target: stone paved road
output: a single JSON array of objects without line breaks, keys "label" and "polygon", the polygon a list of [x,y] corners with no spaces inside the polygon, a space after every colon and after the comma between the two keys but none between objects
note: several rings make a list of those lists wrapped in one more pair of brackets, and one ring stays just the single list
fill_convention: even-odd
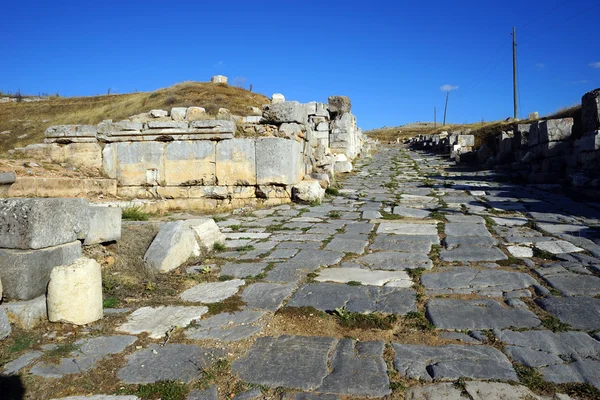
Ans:
[{"label": "stone paved road", "polygon": [[[87,372],[116,354],[124,358],[114,376],[124,384],[149,383],[173,379],[191,383],[188,399],[241,398],[283,397],[296,399],[401,396],[410,399],[502,399],[554,398],[547,393],[567,388],[552,385],[542,397],[517,384],[528,374],[537,374],[548,383],[585,383],[600,389],[600,259],[600,205],[575,202],[549,188],[508,184],[492,173],[459,171],[443,158],[398,148],[384,148],[371,159],[359,161],[356,174],[345,179],[340,193],[317,206],[294,205],[257,210],[249,216],[231,215],[218,223],[228,238],[226,251],[217,254],[221,275],[232,280],[201,284],[181,294],[183,305],[132,310],[106,339],[115,342],[111,348],[99,348],[89,341],[53,365],[43,360],[43,351],[30,352],[4,366],[5,373],[38,375],[50,379],[79,372],[72,367],[72,360],[79,360]],[[388,330],[323,330],[315,320],[321,311],[330,314],[321,321],[352,319],[358,313],[396,316]],[[222,386],[199,387],[192,383],[202,381],[224,357],[230,362],[224,375],[243,384],[236,390]],[[207,305],[237,295],[247,304],[242,311],[206,317]],[[165,343],[165,333],[176,326],[183,330],[186,343]],[[149,335],[152,344],[142,344],[141,335]]]}]

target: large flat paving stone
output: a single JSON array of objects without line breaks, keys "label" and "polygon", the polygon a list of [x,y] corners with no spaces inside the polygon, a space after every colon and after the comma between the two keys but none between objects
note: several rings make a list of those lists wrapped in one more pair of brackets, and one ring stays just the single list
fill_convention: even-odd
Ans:
[{"label": "large flat paving stone", "polygon": [[509,360],[498,350],[494,348],[480,345],[474,346],[458,345],[434,346],[412,345],[393,343],[395,352],[394,365],[397,371],[402,375],[409,378],[430,381],[456,380],[462,377],[481,380],[491,380],[518,381],[517,376]]},{"label": "large flat paving stone", "polygon": [[344,252],[343,253],[363,254],[367,245],[369,244],[368,240],[362,240],[342,238],[334,238],[325,248],[325,250]]},{"label": "large flat paving stone", "polygon": [[411,287],[414,283],[406,271],[389,271],[371,270],[356,268],[329,268],[321,270],[315,280],[319,282],[333,282],[338,283],[359,282],[364,285],[401,287]]},{"label": "large flat paving stone", "polygon": [[[436,245],[438,242],[437,236],[432,240],[421,241],[417,240],[407,240],[405,236],[391,235],[377,235],[372,244],[368,247],[372,250],[380,250],[398,252],[420,253],[427,254],[430,252],[433,240]],[[419,237],[414,237],[414,239],[419,239]]]},{"label": "large flat paving stone", "polygon": [[483,247],[492,247],[498,244],[497,240],[491,236],[447,236],[444,240],[444,244],[447,249],[451,250],[458,247],[478,246]]},{"label": "large flat paving stone", "polygon": [[85,395],[83,396],[73,396],[51,399],[54,400],[139,400],[139,397],[131,395],[93,395],[89,396]]},{"label": "large flat paving stone", "polygon": [[588,296],[592,297],[600,294],[600,278],[593,276],[565,273],[558,274],[544,275],[544,279],[554,288],[558,290],[563,296]]},{"label": "large flat paving stone", "polygon": [[156,344],[151,344],[145,348],[125,357],[128,363],[117,372],[117,376],[122,382],[132,384],[140,384],[153,383],[159,381],[174,380],[187,383],[201,376],[204,369],[209,367],[220,357],[225,353],[221,350],[183,344],[167,344],[163,346]]},{"label": "large flat paving stone", "polygon": [[487,237],[491,236],[490,232],[486,228],[486,226],[480,223],[453,222],[450,222],[445,224],[445,232],[447,236],[468,236]]},{"label": "large flat paving stone", "polygon": [[262,311],[244,310],[239,312],[219,314],[198,322],[195,327],[187,329],[185,332],[186,337],[190,339],[200,340],[205,339],[216,340],[226,342],[233,342],[248,338],[258,333],[263,329],[264,325],[262,320],[266,313]]},{"label": "large flat paving stone", "polygon": [[411,311],[416,311],[415,294],[413,289],[372,286],[353,286],[341,284],[323,283],[315,283],[301,286],[293,295],[287,305],[289,307],[297,307],[310,306],[322,311],[332,311],[338,308],[346,307],[349,312],[369,313],[378,312],[388,314],[396,314],[403,315]]},{"label": "large flat paving stone", "polygon": [[381,222],[377,230],[377,234],[386,234],[407,235],[430,236],[438,237],[437,224],[411,224],[407,223],[385,222]]},{"label": "large flat paving stone", "polygon": [[540,368],[540,371],[546,380],[555,383],[588,383],[600,389],[600,361],[588,359],[578,360],[569,364],[558,364]]},{"label": "large flat paving stone", "polygon": [[492,329],[496,328],[500,329],[512,327],[521,328],[531,328],[539,326],[540,321],[536,315],[527,309],[508,307],[490,299],[465,300],[459,299],[439,299],[435,298],[428,301],[426,305],[427,315],[431,322],[439,329],[452,329],[459,330],[470,329],[474,330],[481,329]]},{"label": "large flat paving stone", "polygon": [[220,282],[201,283],[183,292],[180,296],[182,300],[190,302],[206,303],[214,303],[219,302],[234,295],[238,292],[240,287],[244,285],[246,281],[239,279],[233,279],[228,281]]},{"label": "large flat paving stone", "polygon": [[2,375],[12,375],[18,373],[22,369],[26,367],[31,364],[42,356],[44,352],[38,351],[31,351],[33,352],[28,352],[24,354],[18,358],[10,362],[6,363],[3,367]]},{"label": "large flat paving stone", "polygon": [[283,303],[292,293],[296,289],[296,284],[260,283],[252,284],[245,288],[241,295],[242,299],[247,305],[248,309],[259,309],[271,311],[275,311],[281,307]]},{"label": "large flat paving stone", "polygon": [[583,249],[563,240],[557,240],[555,241],[538,241],[535,245],[538,249],[549,252],[556,255],[559,254],[579,252],[585,251]]},{"label": "large flat paving stone", "polygon": [[356,261],[367,265],[372,269],[391,270],[401,270],[418,268],[433,269],[433,264],[427,254],[417,253],[389,252],[376,252],[356,259]]},{"label": "large flat paving stone", "polygon": [[444,269],[442,272],[428,273],[421,275],[421,282],[429,294],[468,294],[472,293],[487,294],[495,294],[501,296],[503,293],[527,288],[539,284],[536,280],[528,274],[501,270],[481,270],[474,268],[465,267]]},{"label": "large flat paving stone", "polygon": [[402,216],[404,217],[421,219],[429,217],[430,211],[426,210],[401,206],[395,206],[393,209],[393,214]]},{"label": "large flat paving stone", "polygon": [[134,334],[139,334],[144,332],[148,333],[150,338],[157,339],[164,337],[166,333],[174,327],[184,327],[193,321],[199,319],[208,312],[208,308],[204,306],[195,306],[191,307],[177,306],[160,306],[158,307],[143,307],[135,311],[129,316],[127,321],[116,329],[119,331]]},{"label": "large flat paving stone", "polygon": [[267,269],[268,264],[263,262],[259,262],[257,263],[227,263],[221,267],[220,276],[232,276],[236,278],[245,278],[254,276],[259,275],[266,267]]},{"label": "large flat paving stone", "polygon": [[600,299],[587,297],[547,297],[538,299],[535,302],[543,309],[556,317],[562,322],[568,324],[573,328],[589,331],[600,329]]},{"label": "large flat paving stone", "polygon": [[237,360],[232,363],[232,370],[243,380],[250,383],[272,387],[284,387],[311,391],[320,387],[329,372],[328,363],[329,355],[334,349],[337,339],[325,337],[281,336],[277,337],[262,337],[257,339],[250,349],[247,355]]},{"label": "large flat paving stone", "polygon": [[30,373],[34,375],[46,378],[60,378],[66,375],[77,374],[90,370],[101,360],[110,355],[120,353],[137,340],[136,336],[118,335],[116,336],[104,336],[88,339],[83,339],[79,340],[74,343],[76,350],[72,351],[69,357],[62,358],[57,364],[42,362],[35,365],[31,368]]},{"label": "large flat paving stone", "polygon": [[508,258],[501,250],[495,247],[471,246],[460,246],[450,250],[444,250],[440,251],[440,257],[443,261],[452,262],[458,261],[459,262],[470,262],[493,261],[504,260]]},{"label": "large flat paving stone", "polygon": [[272,270],[268,272],[266,280],[272,282],[296,282],[303,278],[309,273],[314,271],[321,267],[331,266],[339,263],[344,256],[344,253],[335,251],[303,249],[291,259],[276,265]]},{"label": "large flat paving stone", "polygon": [[331,359],[331,373],[324,379],[322,385],[316,390],[320,392],[350,396],[371,397],[381,397],[391,393],[387,371],[387,366],[383,358],[385,342],[375,341],[358,342],[350,339],[341,339]]}]

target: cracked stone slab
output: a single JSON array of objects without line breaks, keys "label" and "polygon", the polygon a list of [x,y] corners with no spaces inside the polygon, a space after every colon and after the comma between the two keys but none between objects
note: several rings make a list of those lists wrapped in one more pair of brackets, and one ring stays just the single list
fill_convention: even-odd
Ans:
[{"label": "cracked stone slab", "polygon": [[568,324],[575,329],[579,329],[589,331],[600,329],[600,299],[587,297],[555,297],[552,296],[538,299],[534,301],[543,309],[556,317],[562,322]]},{"label": "cracked stone slab", "polygon": [[252,284],[245,288],[241,295],[243,301],[246,302],[248,308],[253,309],[259,309],[271,311],[275,311],[281,307],[285,299],[289,297],[296,288],[296,284],[288,284],[266,283],[259,282],[259,283]]},{"label": "cracked stone slab", "polygon": [[459,299],[441,299],[435,298],[428,301],[426,305],[427,315],[431,322],[439,329],[451,329],[460,330],[469,329],[473,330],[480,329],[492,329],[496,328],[500,329],[512,327],[521,328],[532,328],[540,325],[540,321],[536,315],[527,309],[521,308],[506,307],[495,301],[490,299],[465,300]]},{"label": "cracked stone slab", "polygon": [[364,285],[399,287],[410,288],[414,283],[406,271],[391,271],[369,270],[357,268],[329,268],[321,270],[315,280],[319,282],[333,282],[338,283],[359,282]]},{"label": "cracked stone slab", "polygon": [[235,360],[232,364],[232,370],[243,380],[250,383],[269,386],[274,388],[279,387],[284,387],[311,391],[320,387],[329,372],[328,365],[329,354],[333,351],[337,340],[333,338],[325,337],[284,336],[276,337],[261,337],[256,340],[245,357]]},{"label": "cracked stone slab", "polygon": [[229,281],[219,282],[201,283],[183,292],[180,296],[181,299],[185,301],[203,303],[216,303],[234,295],[238,292],[240,287],[244,285],[246,281],[239,279],[234,279]]},{"label": "cracked stone slab", "polygon": [[338,344],[336,349],[331,358],[331,366],[332,372],[324,379],[322,384],[316,391],[321,392],[349,396],[372,397],[381,397],[391,393],[387,371],[387,366],[383,354],[385,343],[380,341],[373,341],[359,342],[349,339],[341,339]]},{"label": "cracked stone slab", "polygon": [[426,218],[430,215],[430,211],[428,210],[419,209],[401,206],[395,206],[393,209],[393,214],[402,216],[404,217],[421,219]]},{"label": "cracked stone slab", "polygon": [[438,236],[437,223],[417,224],[400,223],[390,222],[381,222],[377,230],[377,234],[387,234],[406,235],[429,236]]},{"label": "cracked stone slab", "polygon": [[22,369],[30,365],[35,361],[40,358],[43,354],[43,352],[38,351],[29,352],[24,354],[18,358],[12,361],[5,364],[2,373],[5,375],[12,375],[18,373]]},{"label": "cracked stone slab", "polygon": [[[438,245],[439,241],[436,235],[432,240],[423,241],[415,240],[407,240],[406,236],[390,235],[377,235],[372,244],[368,247],[372,250],[380,250],[397,252],[420,253],[427,254],[431,251],[432,243]],[[424,235],[420,237],[415,237],[415,239],[426,238]]]},{"label": "cracked stone slab", "polygon": [[510,361],[498,350],[492,347],[480,345],[475,346],[461,345],[429,346],[392,343],[395,350],[394,366],[400,374],[412,379],[421,379],[427,381],[434,381],[455,380],[461,377],[480,380],[490,380],[519,381]]},{"label": "cracked stone slab", "polygon": [[196,345],[176,344],[168,344],[161,346],[157,344],[151,344],[145,348],[126,356],[127,364],[117,372],[117,377],[126,384],[140,384],[153,383],[158,381],[175,380],[187,383],[200,377],[204,369],[209,367],[220,357],[225,353],[221,350],[201,347]]},{"label": "cracked stone slab", "polygon": [[137,340],[136,336],[118,335],[116,336],[102,336],[94,338],[77,340],[74,344],[76,350],[72,351],[69,357],[63,358],[56,364],[43,362],[36,364],[30,369],[30,373],[34,375],[46,378],[60,378],[66,375],[76,374],[90,370],[101,360],[110,355],[120,353]]},{"label": "cracked stone slab", "polygon": [[334,238],[325,248],[325,250],[336,251],[346,253],[363,254],[367,245],[369,244],[368,240],[363,240],[340,238]]},{"label": "cracked stone slab", "polygon": [[484,237],[491,237],[491,235],[484,224],[478,223],[452,222],[445,224],[445,232],[447,236],[475,236],[483,238]]},{"label": "cracked stone slab", "polygon": [[554,241],[541,241],[534,244],[538,249],[549,252],[556,255],[559,254],[579,252],[585,251],[583,249],[563,240],[556,240]]},{"label": "cracked stone slab", "polygon": [[442,250],[440,253],[440,258],[444,261],[452,262],[456,261],[461,262],[469,262],[492,261],[504,260],[508,258],[501,250],[495,247],[469,246],[461,246],[450,250]]},{"label": "cracked stone slab", "polygon": [[600,278],[595,276],[591,276],[567,273],[544,275],[544,279],[554,288],[558,290],[563,296],[588,296],[593,297],[600,294]]},{"label": "cracked stone slab", "polygon": [[248,338],[260,332],[264,328],[264,323],[260,320],[267,314],[263,311],[244,310],[239,312],[219,314],[198,322],[196,327],[190,328],[185,331],[186,338],[200,340],[205,339],[216,340],[226,342],[233,342]]},{"label": "cracked stone slab", "polygon": [[521,226],[525,225],[529,222],[527,218],[517,217],[504,218],[496,217],[491,217],[491,218],[497,225],[511,227],[517,226]]},{"label": "cracked stone slab", "polygon": [[143,307],[133,312],[128,318],[127,322],[117,328],[118,331],[134,334],[139,334],[144,332],[148,333],[150,338],[157,339],[164,337],[166,333],[173,327],[184,327],[188,325],[193,321],[199,319],[208,312],[208,308],[204,306],[193,306],[189,307],[183,306],[161,306],[157,307]]},{"label": "cracked stone slab", "polygon": [[538,282],[528,274],[501,270],[479,270],[475,268],[463,267],[457,268],[445,269],[441,272],[429,273],[421,275],[421,282],[429,294],[447,294],[452,293],[465,294],[487,292],[500,292],[500,294],[530,287],[538,285]]},{"label": "cracked stone slab", "polygon": [[540,368],[540,371],[546,380],[555,383],[588,383],[600,389],[600,361],[588,359],[578,360],[569,364],[558,364]]},{"label": "cracked stone slab", "polygon": [[370,313],[375,312],[404,315],[411,311],[416,311],[416,296],[413,289],[371,286],[353,286],[341,284],[323,283],[314,283],[301,286],[293,295],[287,305],[289,307],[297,307],[310,306],[322,311],[332,311],[336,308],[346,307],[349,312]]},{"label": "cracked stone slab", "polygon": [[339,263],[345,255],[341,252],[322,250],[310,250],[306,249],[301,251],[295,256],[289,260],[278,264],[267,274],[267,280],[271,282],[297,282],[309,273],[314,271],[321,267],[331,266]]},{"label": "cracked stone slab", "polygon": [[267,268],[268,264],[263,262],[256,263],[227,263],[221,267],[219,276],[232,276],[236,278],[243,278],[250,277],[258,275],[266,268]]},{"label": "cracked stone slab", "polygon": [[433,269],[433,264],[427,254],[415,253],[391,252],[379,252],[366,255],[355,260],[356,261],[368,265],[371,269],[392,270],[400,270],[418,268]]}]

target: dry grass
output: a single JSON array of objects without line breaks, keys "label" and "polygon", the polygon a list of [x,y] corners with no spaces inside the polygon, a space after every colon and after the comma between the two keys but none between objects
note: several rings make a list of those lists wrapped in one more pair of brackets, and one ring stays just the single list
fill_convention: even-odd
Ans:
[{"label": "dry grass", "polygon": [[[30,144],[43,142],[45,130],[51,125],[68,124],[97,124],[106,119],[119,120],[154,109],[168,109],[180,106],[196,106],[205,107],[207,111],[215,113],[221,107],[227,108],[235,115],[249,115],[248,106],[260,106],[269,102],[265,96],[239,88],[222,84],[194,82],[186,82],[152,92],[70,98],[52,97],[47,101],[26,103],[0,103],[0,132],[10,131],[10,134],[0,134],[0,154],[6,153],[10,149]],[[27,137],[18,138],[23,135]]]}]

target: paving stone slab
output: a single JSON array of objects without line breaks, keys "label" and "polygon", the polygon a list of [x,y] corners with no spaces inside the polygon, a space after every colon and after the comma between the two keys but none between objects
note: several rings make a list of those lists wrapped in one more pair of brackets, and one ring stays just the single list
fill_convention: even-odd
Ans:
[{"label": "paving stone slab", "polygon": [[174,380],[188,383],[200,377],[204,369],[209,367],[220,357],[224,354],[222,350],[183,344],[167,344],[163,346],[156,344],[151,344],[145,348],[125,357],[128,363],[117,372],[117,376],[123,383],[134,384],[140,384],[153,383],[159,381]]},{"label": "paving stone slab", "polygon": [[[407,240],[405,236],[389,235],[377,235],[372,244],[368,247],[372,250],[380,250],[398,252],[420,253],[429,254],[432,244],[437,244],[439,241],[436,235],[433,240],[421,241],[413,241]],[[436,243],[431,243],[433,241]]]},{"label": "paving stone slab", "polygon": [[482,224],[482,225],[486,223],[485,219],[482,217],[474,215],[454,214],[449,214],[445,215],[445,216],[449,223],[471,223]]},{"label": "paving stone slab", "polygon": [[213,385],[208,388],[204,390],[197,390],[191,391],[188,395],[186,399],[189,400],[218,400],[218,389],[217,385]]},{"label": "paving stone slab", "polygon": [[482,343],[478,340],[464,333],[458,332],[440,332],[439,335],[440,338],[450,340],[455,340],[471,344],[480,344]]},{"label": "paving stone slab", "polygon": [[360,255],[364,253],[366,247],[369,243],[368,240],[361,240],[341,238],[335,237],[325,248],[325,250],[336,251],[346,253],[351,253]]},{"label": "paving stone slab", "polygon": [[536,280],[528,274],[501,270],[481,270],[474,268],[464,267],[444,269],[440,272],[422,274],[421,279],[421,283],[429,294],[440,294],[457,293],[461,294],[476,293],[493,290],[502,293],[523,289],[539,284]]},{"label": "paving stone slab", "polygon": [[543,309],[556,317],[562,322],[568,324],[573,328],[587,331],[591,331],[600,329],[600,299],[587,297],[555,297],[552,296],[538,299],[534,301]]},{"label": "paving stone slab", "polygon": [[463,395],[462,390],[458,388],[452,383],[438,383],[433,385],[417,386],[410,387],[405,393],[404,400],[470,400],[467,395]]},{"label": "paving stone slab", "polygon": [[593,276],[580,275],[578,274],[564,273],[562,274],[557,274],[545,275],[544,278],[551,286],[561,292],[562,295],[567,296],[588,296],[593,297],[600,294],[600,278]]},{"label": "paving stone slab", "polygon": [[[542,400],[546,399],[549,400],[552,398],[546,397],[541,397],[536,395],[525,386],[496,382],[469,382],[465,382],[465,390],[471,398],[473,400]],[[563,400],[570,399],[570,397],[564,398],[553,397],[552,400]]]},{"label": "paving stone slab", "polygon": [[445,232],[447,236],[474,236],[484,238],[482,237],[491,236],[490,232],[487,230],[486,226],[480,223],[451,222],[445,224]]},{"label": "paving stone slab", "polygon": [[260,274],[269,264],[261,262],[259,263],[227,263],[222,266],[219,275],[222,276],[232,276],[236,278],[243,278],[255,276]]},{"label": "paving stone slab", "polygon": [[412,218],[417,218],[419,219],[426,218],[430,215],[430,211],[402,206],[395,206],[393,209],[393,214],[398,215],[405,217]]},{"label": "paving stone slab", "polygon": [[230,281],[218,282],[212,282],[199,284],[183,292],[180,296],[182,300],[190,302],[207,303],[216,303],[234,295],[238,292],[240,287],[244,285],[246,281],[239,279],[228,280]]},{"label": "paving stone slab", "polygon": [[529,221],[527,218],[517,217],[499,218],[501,217],[491,217],[491,218],[497,225],[504,226],[512,227],[515,226],[521,226],[526,225]]},{"label": "paving stone slab", "polygon": [[392,252],[376,252],[356,259],[357,262],[368,265],[371,269],[392,270],[401,270],[417,268],[433,269],[433,264],[428,255],[420,253]]},{"label": "paving stone slab", "polygon": [[509,258],[499,249],[494,247],[470,246],[462,246],[449,250],[440,250],[440,257],[442,261],[453,262],[470,262],[493,261],[504,260]]},{"label": "paving stone slab", "polygon": [[533,257],[533,251],[530,247],[522,246],[507,246],[507,249],[512,256],[516,257],[525,258],[529,258]]},{"label": "paving stone slab", "polygon": [[404,271],[390,271],[368,270],[357,268],[328,268],[320,271],[315,280],[319,282],[334,282],[338,283],[359,282],[364,285],[399,287],[403,287],[407,288],[412,286],[413,282],[408,274]]},{"label": "paving stone slab", "polygon": [[469,329],[473,330],[480,329],[492,329],[496,328],[500,329],[512,327],[521,328],[532,328],[540,325],[540,321],[535,314],[526,309],[520,308],[506,307],[495,301],[490,299],[465,300],[459,299],[439,299],[435,298],[428,301],[426,305],[427,315],[430,321],[439,329],[451,329],[460,330]]},{"label": "paving stone slab", "polygon": [[492,247],[498,244],[497,240],[491,236],[448,236],[443,239],[445,247],[449,250],[459,247],[468,247],[472,246],[487,247]]},{"label": "paving stone slab", "polygon": [[415,294],[413,289],[372,286],[353,286],[341,284],[321,283],[314,283],[301,286],[293,295],[287,305],[289,307],[297,307],[310,306],[322,311],[332,311],[336,309],[345,307],[349,312],[369,313],[378,312],[388,314],[395,314],[404,315],[411,311],[416,311]]},{"label": "paving stone slab", "polygon": [[276,265],[267,275],[266,281],[275,282],[296,282],[303,278],[309,273],[314,271],[321,267],[325,267],[334,265],[340,262],[344,255],[343,253],[339,252],[323,250],[301,250],[298,254],[291,259]]},{"label": "paving stone slab", "polygon": [[133,312],[128,318],[127,322],[117,328],[118,331],[134,334],[139,334],[145,332],[149,333],[149,337],[153,339],[163,338],[168,331],[173,327],[184,327],[188,325],[193,321],[199,319],[208,312],[208,308],[204,306],[193,306],[189,307],[183,306],[161,306],[157,307],[143,307]]},{"label": "paving stone slab", "polygon": [[253,388],[249,390],[248,390],[233,397],[233,400],[247,400],[262,399],[263,397],[262,391],[258,388]]},{"label": "paving stone slab", "polygon": [[333,338],[321,337],[285,336],[275,337],[262,337],[257,339],[246,356],[236,360],[232,364],[232,370],[243,380],[250,383],[269,386],[274,388],[283,387],[313,391],[319,387],[329,372],[328,365],[329,354],[334,350],[337,340]]},{"label": "paving stone slab", "polygon": [[560,364],[543,367],[539,369],[545,380],[555,383],[588,383],[600,389],[600,361],[594,360],[587,359],[583,360],[578,360],[569,364]]},{"label": "paving stone slab", "polygon": [[338,344],[336,349],[331,358],[331,373],[324,379],[322,384],[316,391],[326,393],[350,396],[373,397],[381,397],[391,393],[387,371],[387,366],[383,356],[385,342],[375,341],[358,342],[350,339],[341,339]]},{"label": "paving stone slab", "polygon": [[275,311],[281,307],[283,303],[292,293],[296,289],[296,284],[288,284],[266,283],[259,282],[259,283],[252,284],[245,288],[241,295],[243,301],[246,302],[248,308],[253,309],[259,309],[271,311]]},{"label": "paving stone slab", "polygon": [[216,340],[226,342],[233,342],[248,338],[258,333],[263,329],[264,325],[260,320],[267,314],[263,311],[244,310],[239,312],[219,314],[198,322],[195,327],[187,329],[185,332],[186,337],[190,339],[200,340],[205,339]]},{"label": "paving stone slab", "polygon": [[85,395],[83,396],[73,396],[51,399],[54,400],[139,400],[138,396],[126,395],[93,395],[89,396]]},{"label": "paving stone slab", "polygon": [[458,345],[433,346],[411,345],[392,343],[395,351],[394,365],[397,371],[402,375],[412,379],[421,379],[427,381],[434,381],[455,380],[461,377],[482,380],[489,380],[518,381],[518,378],[509,360],[498,350],[492,347],[480,345],[476,346]]},{"label": "paving stone slab", "polygon": [[5,375],[12,375],[18,373],[22,369],[30,365],[35,361],[40,358],[43,354],[43,352],[38,351],[29,352],[24,354],[18,358],[12,361],[5,364],[2,373]]},{"label": "paving stone slab", "polygon": [[430,224],[409,224],[405,223],[385,222],[381,222],[377,230],[377,234],[391,234],[402,235],[435,236],[437,237],[438,233],[437,228],[437,224],[434,223]]},{"label": "paving stone slab", "polygon": [[535,243],[535,247],[541,250],[549,252],[553,254],[562,254],[566,253],[581,252],[585,250],[583,249],[563,240],[556,240],[554,241],[542,241]]},{"label": "paving stone slab", "polygon": [[280,249],[278,248],[267,256],[265,259],[270,261],[273,260],[283,260],[291,258],[296,255],[299,250],[300,249]]}]

